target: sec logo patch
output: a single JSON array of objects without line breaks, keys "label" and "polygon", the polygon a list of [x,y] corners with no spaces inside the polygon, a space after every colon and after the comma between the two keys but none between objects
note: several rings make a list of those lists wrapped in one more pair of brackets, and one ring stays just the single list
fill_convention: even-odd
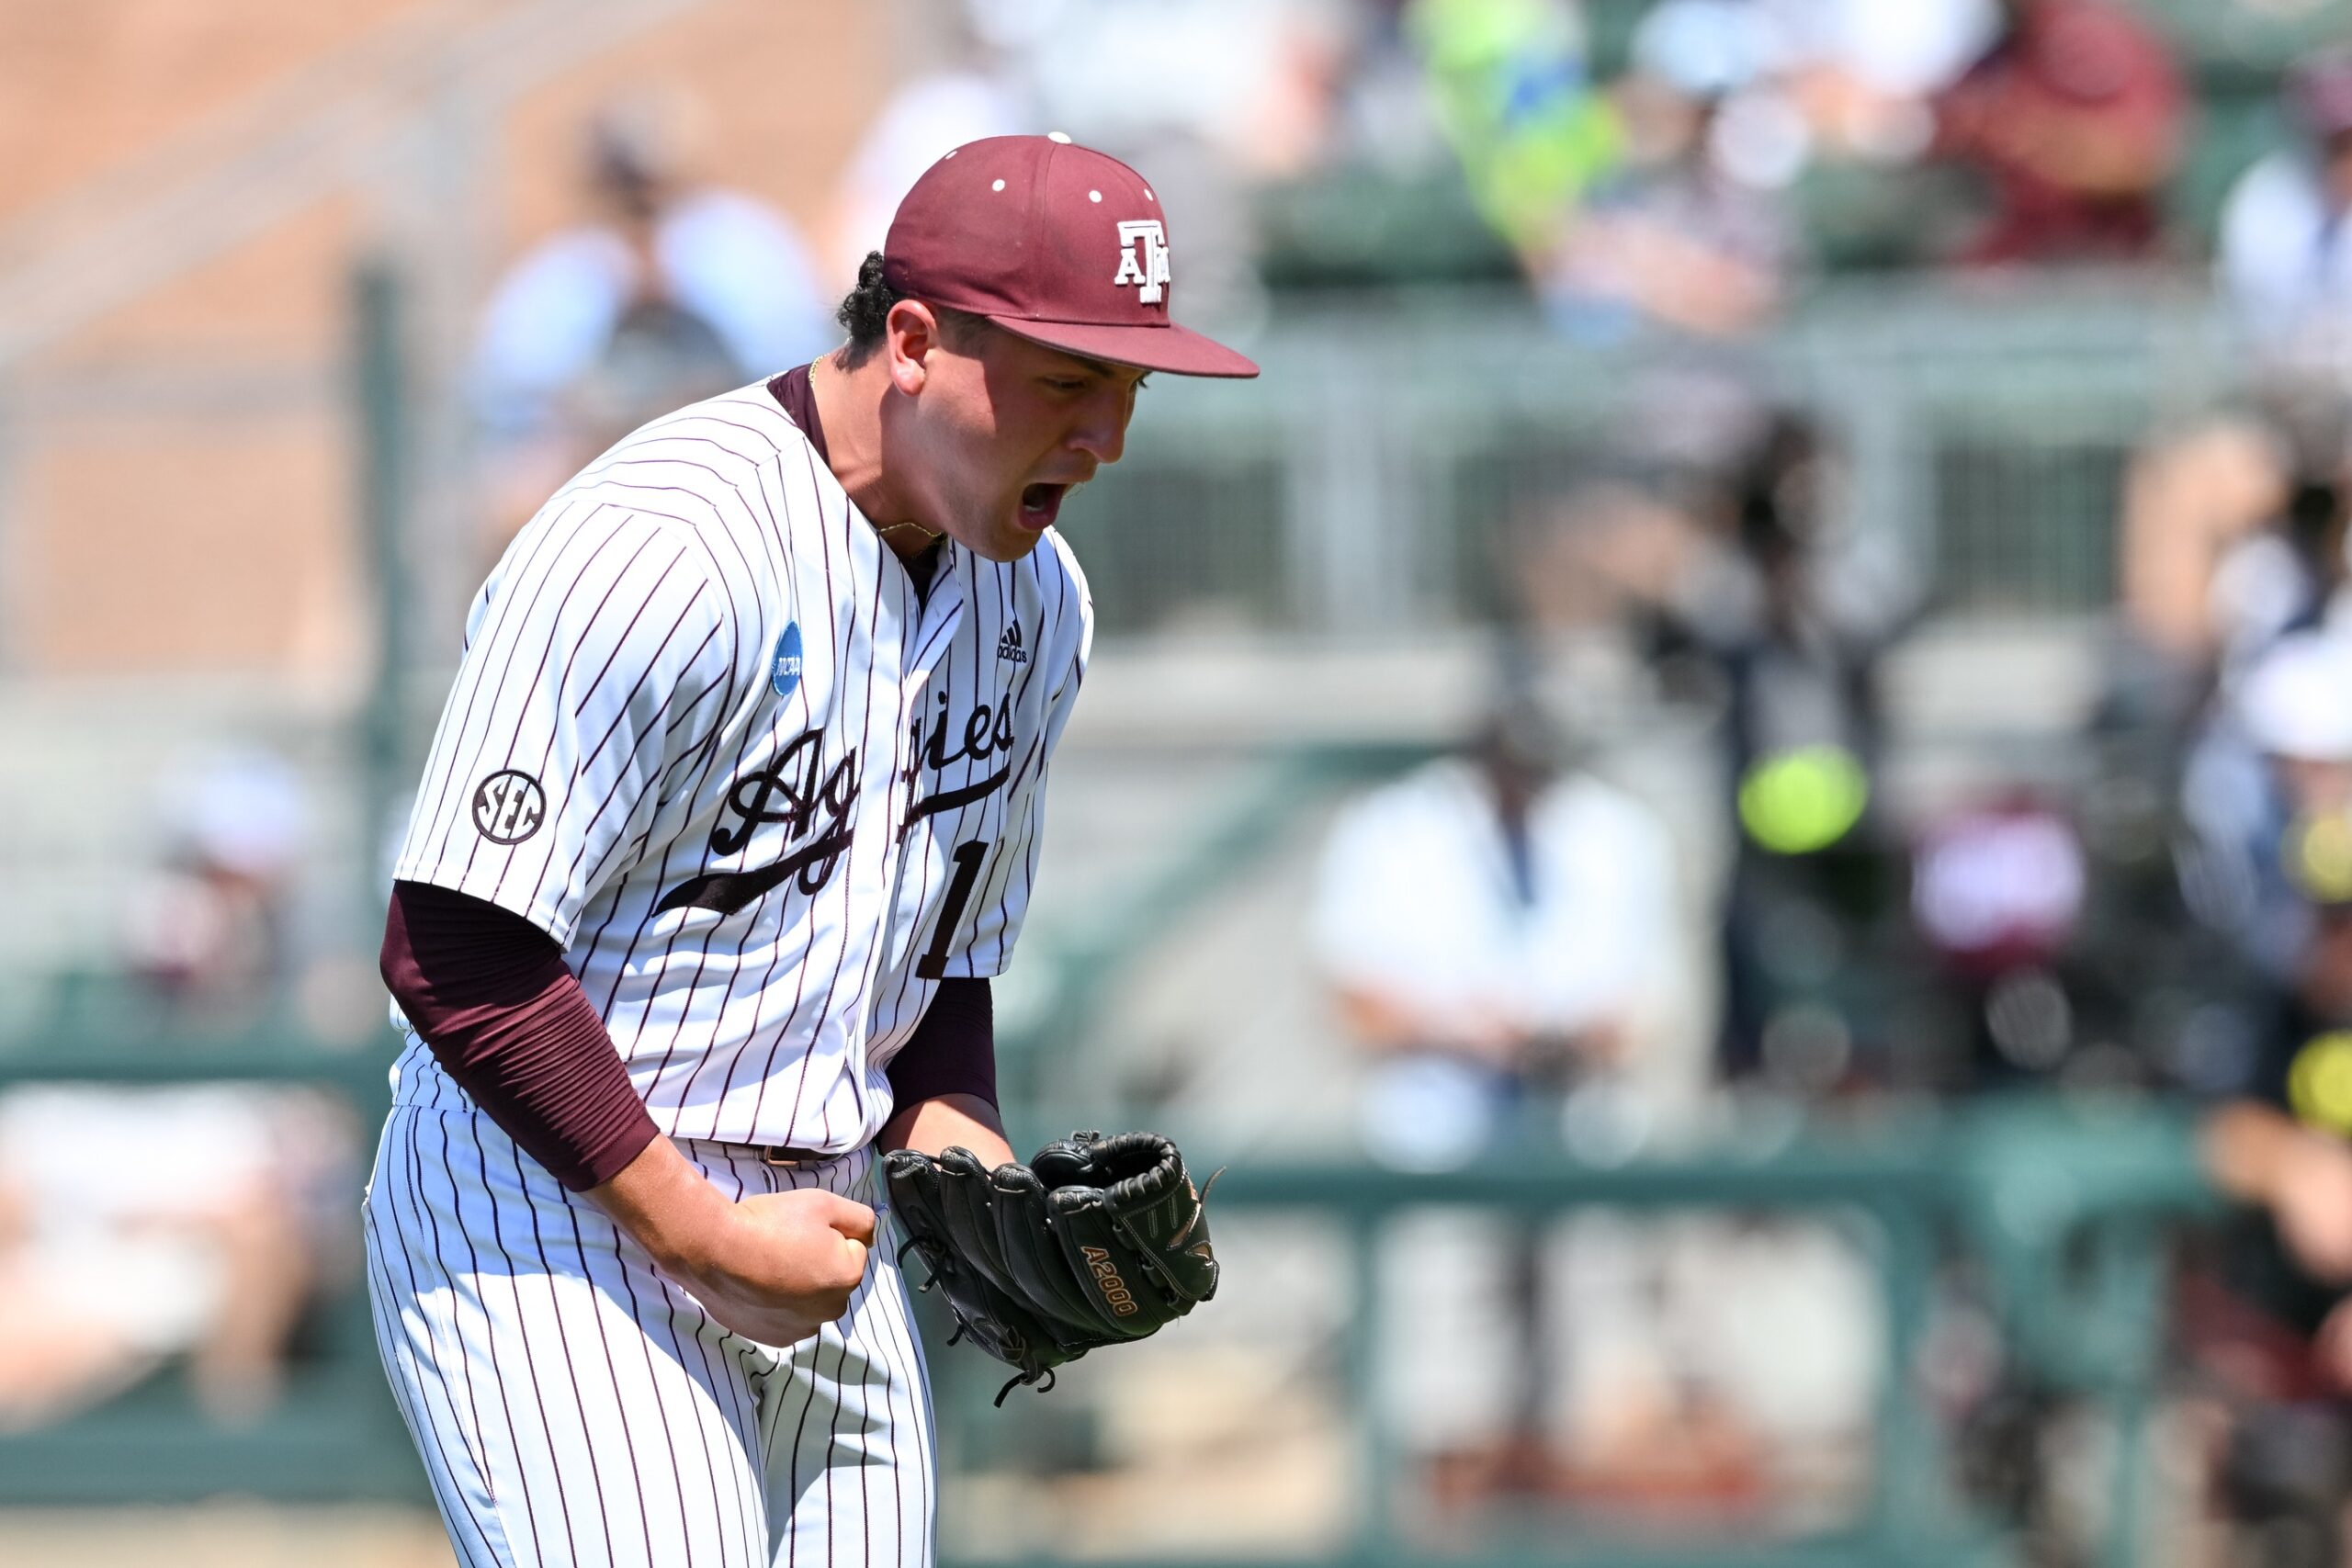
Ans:
[{"label": "sec logo patch", "polygon": [[788,696],[799,684],[803,671],[803,646],[801,633],[797,622],[788,623],[778,637],[772,655],[770,678],[772,688],[779,698]]},{"label": "sec logo patch", "polygon": [[546,804],[543,791],[537,779],[517,770],[504,770],[486,777],[478,786],[472,799],[472,819],[480,834],[496,844],[510,845],[521,843],[537,831],[544,818]]}]

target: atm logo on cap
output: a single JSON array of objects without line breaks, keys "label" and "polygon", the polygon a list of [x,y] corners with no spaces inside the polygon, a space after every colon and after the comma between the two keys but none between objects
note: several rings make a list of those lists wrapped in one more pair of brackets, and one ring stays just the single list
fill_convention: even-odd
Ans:
[{"label": "atm logo on cap", "polygon": [[1118,270],[1113,281],[1117,286],[1139,284],[1138,300],[1148,305],[1162,302],[1170,277],[1170,254],[1161,221],[1158,220],[1122,220],[1118,225],[1122,249]]}]

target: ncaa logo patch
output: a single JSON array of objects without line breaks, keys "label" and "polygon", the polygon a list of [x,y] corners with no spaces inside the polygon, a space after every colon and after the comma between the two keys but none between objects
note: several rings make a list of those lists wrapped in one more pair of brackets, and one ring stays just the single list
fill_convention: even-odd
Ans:
[{"label": "ncaa logo patch", "polygon": [[788,623],[778,637],[772,655],[769,682],[778,697],[786,697],[799,685],[804,667],[802,635],[797,622]]}]

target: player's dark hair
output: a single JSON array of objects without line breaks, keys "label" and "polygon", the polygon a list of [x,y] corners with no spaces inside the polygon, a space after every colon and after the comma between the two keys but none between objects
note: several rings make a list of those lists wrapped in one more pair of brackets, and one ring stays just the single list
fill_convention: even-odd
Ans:
[{"label": "player's dark hair", "polygon": [[[844,297],[835,314],[839,323],[849,334],[846,364],[854,369],[881,346],[886,335],[888,316],[893,305],[910,297],[891,287],[885,278],[883,253],[870,251],[861,265],[856,286]],[[961,346],[986,323],[984,319],[972,313],[925,301],[941,326],[942,338],[954,346]]]},{"label": "player's dark hair", "polygon": [[903,297],[884,279],[884,256],[878,250],[868,253],[860,266],[856,285],[842,300],[836,313],[837,321],[849,334],[849,362],[854,366],[863,361],[883,341],[888,310]]}]

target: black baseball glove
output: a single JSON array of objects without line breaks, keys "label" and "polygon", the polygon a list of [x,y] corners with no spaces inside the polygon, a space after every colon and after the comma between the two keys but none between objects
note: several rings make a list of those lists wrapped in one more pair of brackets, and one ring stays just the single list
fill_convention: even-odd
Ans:
[{"label": "black baseball glove", "polygon": [[989,1171],[969,1150],[951,1146],[937,1157],[902,1149],[883,1157],[891,1200],[908,1236],[899,1252],[917,1251],[949,1303],[965,1336],[1019,1372],[997,1395],[1047,1376],[1051,1369],[1097,1347],[1145,1337],[1214,1295],[1218,1277],[1203,1204],[1172,1143],[1154,1133],[1080,1133],[1043,1146],[1027,1165],[1007,1164]]}]

